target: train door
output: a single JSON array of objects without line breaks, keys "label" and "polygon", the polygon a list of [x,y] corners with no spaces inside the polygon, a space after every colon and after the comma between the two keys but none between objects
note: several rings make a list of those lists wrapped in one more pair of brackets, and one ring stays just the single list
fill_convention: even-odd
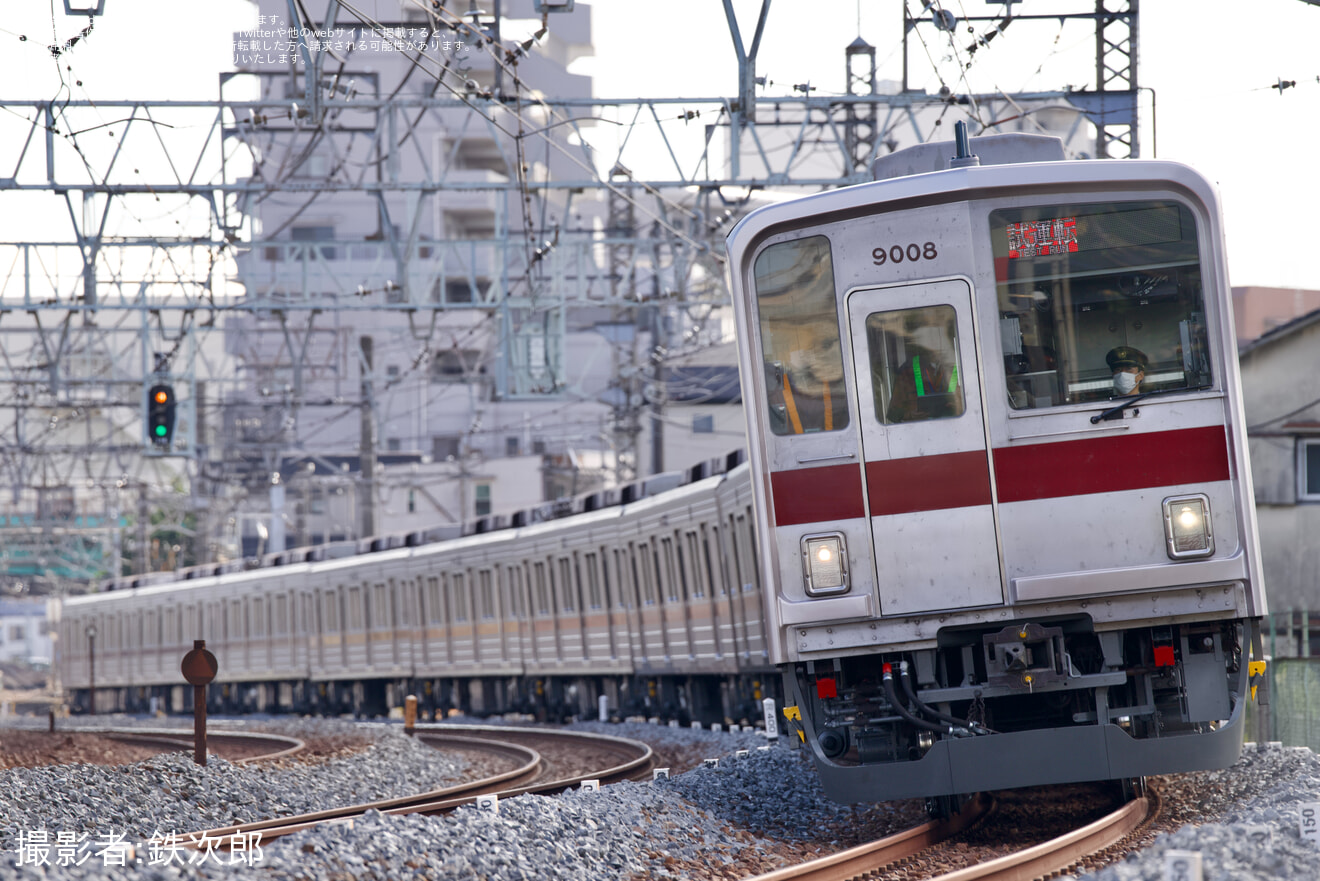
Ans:
[{"label": "train door", "polygon": [[970,287],[963,279],[856,290],[847,299],[864,466],[864,484],[869,513],[882,615],[905,614],[1003,603],[1003,593]]}]

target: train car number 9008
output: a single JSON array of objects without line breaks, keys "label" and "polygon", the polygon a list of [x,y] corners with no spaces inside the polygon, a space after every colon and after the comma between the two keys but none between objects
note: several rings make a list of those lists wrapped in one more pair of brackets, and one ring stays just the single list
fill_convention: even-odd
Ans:
[{"label": "train car number 9008", "polygon": [[923,244],[910,243],[905,246],[896,244],[888,248],[880,247],[873,249],[872,256],[874,265],[879,266],[889,263],[914,262],[921,260],[933,260],[939,255],[935,243],[930,241]]}]

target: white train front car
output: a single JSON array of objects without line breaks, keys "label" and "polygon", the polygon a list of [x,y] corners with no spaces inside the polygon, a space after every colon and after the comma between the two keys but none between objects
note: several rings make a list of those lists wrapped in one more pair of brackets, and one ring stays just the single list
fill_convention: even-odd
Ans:
[{"label": "white train front car", "polygon": [[1239,755],[1251,647],[1265,610],[1219,209],[1213,187],[1185,165],[1151,160],[1013,162],[1052,151],[1051,139],[1001,136],[971,140],[982,164],[949,161],[952,145],[927,145],[882,161],[894,170],[930,169],[766,207],[746,217],[729,236],[731,287],[737,312],[753,486],[764,565],[768,640],[828,793],[845,801],[926,796],[1227,766]]}]

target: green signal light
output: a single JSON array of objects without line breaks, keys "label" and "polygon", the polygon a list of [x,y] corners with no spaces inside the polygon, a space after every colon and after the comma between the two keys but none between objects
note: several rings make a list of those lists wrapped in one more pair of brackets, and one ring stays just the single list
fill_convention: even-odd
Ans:
[{"label": "green signal light", "polygon": [[167,433],[167,428],[163,425],[159,425],[155,427],[155,433],[157,437],[164,437]]}]

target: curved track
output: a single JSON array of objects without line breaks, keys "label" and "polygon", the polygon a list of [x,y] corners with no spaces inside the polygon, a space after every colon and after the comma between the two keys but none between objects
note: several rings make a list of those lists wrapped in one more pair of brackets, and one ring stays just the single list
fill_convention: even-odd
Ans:
[{"label": "curved track", "polygon": [[[277,759],[297,754],[305,748],[305,743],[297,738],[267,733],[212,730],[207,732],[208,751],[220,755],[235,764],[240,764]],[[165,729],[109,728],[105,729],[77,729],[77,733],[93,733],[124,743],[131,743],[157,749],[161,752],[190,751],[194,748],[193,732],[180,729]],[[223,753],[233,750],[253,753],[242,757],[230,758]]]},{"label": "curved track", "polygon": [[[928,881],[1031,881],[1052,877],[1076,865],[1079,861],[1114,847],[1154,819],[1159,813],[1159,796],[1152,791],[1145,796],[1133,799],[1101,819],[1040,844],[972,866],[943,874],[926,875]],[[910,861],[926,850],[984,819],[994,810],[992,800],[983,796],[964,807],[963,812],[950,820],[934,822],[823,858],[758,876],[750,881],[852,881]]]},{"label": "curved track", "polygon": [[949,818],[932,821],[869,843],[845,850],[820,859],[757,876],[749,881],[836,881],[861,877],[913,856],[950,838],[979,821],[994,807],[992,801],[985,797],[978,797],[964,805],[961,812]]},{"label": "curved track", "polygon": [[[250,833],[260,833],[262,843],[322,824],[347,821],[373,810],[395,815],[415,813],[438,814],[475,802],[480,795],[494,794],[499,798],[510,798],[525,794],[553,794],[580,784],[584,779],[597,779],[602,785],[627,779],[649,778],[654,756],[649,745],[620,738],[574,732],[493,726],[418,726],[417,736],[430,744],[480,750],[513,759],[516,765],[512,770],[449,787],[404,797],[348,806],[326,811],[203,830],[180,836],[180,845],[199,848],[207,841],[221,841]],[[613,763],[607,766],[595,765],[586,770],[557,768],[532,744],[559,746],[570,744],[579,751],[587,749]]]}]

